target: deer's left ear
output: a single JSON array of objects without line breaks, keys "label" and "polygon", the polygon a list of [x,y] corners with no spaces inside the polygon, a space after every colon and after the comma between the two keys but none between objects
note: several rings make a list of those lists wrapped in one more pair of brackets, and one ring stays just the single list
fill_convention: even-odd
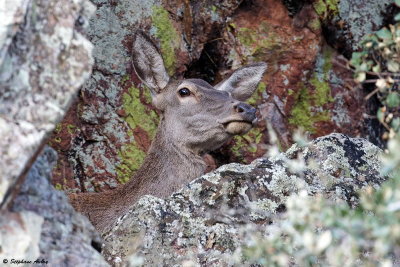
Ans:
[{"label": "deer's left ear", "polygon": [[230,77],[222,81],[214,87],[218,90],[226,91],[231,93],[232,97],[240,101],[244,101],[250,98],[253,94],[257,88],[267,68],[267,64],[263,62],[255,63],[238,69],[233,72]]}]

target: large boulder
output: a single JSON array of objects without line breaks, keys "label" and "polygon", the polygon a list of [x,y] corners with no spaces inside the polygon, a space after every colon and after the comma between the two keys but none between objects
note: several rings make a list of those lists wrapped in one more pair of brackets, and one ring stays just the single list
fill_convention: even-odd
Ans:
[{"label": "large boulder", "polygon": [[[11,212],[1,216],[5,228],[14,225],[11,220],[16,217],[23,218],[18,221],[21,227],[13,229],[12,234],[0,244],[8,253],[0,255],[9,260],[12,258],[17,259],[46,261],[50,266],[109,266],[100,254],[101,246],[101,238],[87,218],[76,212],[68,202],[68,198],[64,192],[58,191],[51,185],[52,170],[57,160],[57,152],[46,146],[43,151],[30,169],[22,186],[12,205]],[[24,245],[29,245],[29,250],[20,248]],[[22,242],[25,238],[31,242]],[[19,255],[25,251],[25,255]],[[8,221],[5,225],[4,220]]]},{"label": "large boulder", "polygon": [[352,206],[357,206],[358,202],[357,192],[367,187],[378,187],[385,179],[379,175],[381,150],[364,139],[353,138],[340,134],[333,134],[313,140],[306,147],[293,146],[285,153],[269,159],[257,159],[248,166],[234,163],[222,166],[218,169],[195,180],[168,198],[161,199],[150,196],[144,196],[123,216],[111,227],[104,232],[104,258],[113,265],[142,262],[145,265],[173,266],[188,261],[201,265],[214,265],[223,266],[227,263],[231,263],[233,253],[242,243],[249,228],[262,233],[266,225],[277,223],[272,215],[285,210],[285,202],[289,195],[305,190],[311,195],[319,195],[336,202],[346,202]]},{"label": "large boulder", "polygon": [[57,122],[63,117],[78,89],[90,75],[92,67],[93,59],[91,55],[92,45],[83,35],[86,21],[93,11],[93,7],[88,0],[77,0],[49,1],[39,0],[37,1],[1,1],[0,6],[0,15],[1,19],[0,28],[0,206],[4,208],[9,201],[15,186],[20,184],[44,143],[49,132],[53,131]]}]

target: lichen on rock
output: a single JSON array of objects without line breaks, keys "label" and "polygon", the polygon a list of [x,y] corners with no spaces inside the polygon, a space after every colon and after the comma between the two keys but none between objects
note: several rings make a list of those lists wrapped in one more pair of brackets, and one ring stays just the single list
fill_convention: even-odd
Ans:
[{"label": "lichen on rock", "polygon": [[[263,226],[273,223],[279,224],[279,220],[272,215],[284,211],[286,198],[305,189],[309,195],[321,195],[333,201],[347,202],[350,206],[358,206],[357,192],[370,186],[377,187],[386,179],[379,174],[380,162],[379,156],[381,150],[364,139],[353,138],[340,134],[333,134],[316,139],[305,147],[295,145],[285,153],[269,159],[257,159],[249,165],[242,165],[234,163],[226,165],[193,181],[166,199],[160,199],[150,196],[144,196],[133,206],[131,210],[103,233],[104,243],[103,255],[112,264],[124,264],[140,258],[143,265],[175,265],[187,261],[201,265],[215,264],[219,266],[232,263],[232,255],[245,239],[247,229],[252,229],[252,233],[263,233]],[[293,172],[290,166],[301,158],[304,162],[304,168],[298,172]]]}]

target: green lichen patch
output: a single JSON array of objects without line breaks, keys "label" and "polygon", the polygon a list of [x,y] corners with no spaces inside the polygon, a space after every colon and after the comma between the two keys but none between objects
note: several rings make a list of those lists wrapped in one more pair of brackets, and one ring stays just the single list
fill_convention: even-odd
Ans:
[{"label": "green lichen patch", "polygon": [[[257,144],[259,144],[263,135],[260,129],[261,128],[252,128],[248,133],[242,136],[237,135],[233,137],[234,143],[234,144],[230,149],[233,154],[234,155],[244,163],[248,163],[246,158],[243,157],[244,154],[246,154],[253,158],[256,156],[257,148]],[[245,153],[242,152],[247,152]]]},{"label": "green lichen patch", "polygon": [[62,128],[62,123],[61,122],[57,124],[54,131],[55,131],[56,134],[59,134],[61,132]]},{"label": "green lichen patch", "polygon": [[129,180],[139,168],[141,165],[143,160],[146,155],[146,153],[138,149],[136,142],[132,141],[131,143],[124,147],[118,152],[118,156],[121,160],[120,164],[116,167],[118,180],[121,184],[124,184],[129,181]]},{"label": "green lichen patch", "polygon": [[333,17],[339,13],[338,5],[339,1],[340,0],[317,0],[313,5],[314,8],[316,12],[321,18],[325,19],[329,17]]},{"label": "green lichen patch", "polygon": [[266,88],[266,86],[264,82],[260,82],[260,83],[254,94],[252,96],[247,102],[249,104],[254,106],[257,105],[257,102],[262,101],[263,97],[262,96],[263,92],[265,92]]},{"label": "green lichen patch", "polygon": [[72,135],[75,131],[77,128],[75,125],[69,124],[67,126],[67,130],[70,135]]},{"label": "green lichen patch", "polygon": [[315,133],[316,131],[314,124],[315,122],[324,121],[330,120],[330,112],[325,110],[321,112],[312,112],[312,110],[316,108],[313,106],[313,102],[315,102],[315,95],[310,96],[309,91],[307,87],[303,85],[301,89],[296,96],[296,103],[292,109],[291,117],[289,119],[289,123],[298,127],[302,128],[302,129],[311,133]]},{"label": "green lichen patch", "polygon": [[151,102],[151,98],[149,90],[141,90],[133,85],[128,89],[128,93],[123,93],[123,105],[126,115],[125,119],[128,123],[131,129],[135,129],[137,127],[141,128],[148,133],[150,138],[153,138],[157,128],[158,121],[158,117],[155,111],[147,107]]},{"label": "green lichen patch", "polygon": [[153,6],[152,22],[157,31],[155,36],[161,40],[161,46],[162,54],[167,71],[172,77],[175,73],[176,67],[176,60],[175,51],[179,46],[179,42],[180,38],[175,29],[171,21],[168,16],[168,12],[161,6],[157,7],[158,6]]},{"label": "green lichen patch", "polygon": [[265,59],[269,54],[270,56],[272,49],[274,54],[278,58],[282,53],[286,51],[285,44],[288,42],[281,40],[284,39],[284,35],[277,33],[273,27],[267,22],[263,21],[257,28],[250,28],[242,27],[237,30],[237,36],[240,42],[248,52],[246,52],[247,56],[251,56],[257,61],[265,61]]},{"label": "green lichen patch", "polygon": [[[123,119],[127,122],[130,128],[128,132],[128,136],[134,136],[133,131],[139,129],[146,132],[151,141],[154,137],[158,123],[158,116],[155,111],[149,108],[151,102],[151,98],[149,90],[137,88],[133,85],[128,88],[128,92],[123,94],[122,101],[126,115]],[[127,182],[141,166],[143,160],[146,155],[146,151],[141,150],[138,146],[137,142],[133,139],[131,142],[118,151],[118,155],[120,162],[116,168],[118,180],[123,184]]]},{"label": "green lichen patch", "polygon": [[321,27],[321,23],[319,18],[317,18],[311,21],[311,27],[315,30],[319,30]]},{"label": "green lichen patch", "polygon": [[289,123],[311,133],[317,133],[313,123],[324,121],[330,121],[331,115],[329,111],[324,109],[325,105],[334,101],[331,93],[331,89],[328,81],[329,79],[328,74],[332,67],[332,60],[333,52],[330,48],[323,51],[322,58],[323,62],[322,66],[317,66],[317,71],[313,73],[312,77],[309,81],[309,87],[305,86],[303,83],[299,84],[300,89],[297,94],[292,93],[289,95],[294,95],[297,103],[293,106],[291,115],[289,119]]}]

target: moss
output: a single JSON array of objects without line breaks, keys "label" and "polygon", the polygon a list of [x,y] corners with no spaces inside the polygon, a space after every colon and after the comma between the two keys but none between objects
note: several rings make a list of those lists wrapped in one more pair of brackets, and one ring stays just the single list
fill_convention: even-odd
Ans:
[{"label": "moss", "polygon": [[62,128],[62,123],[60,122],[61,123],[57,123],[55,130],[56,134],[59,134],[61,132]]},{"label": "moss", "polygon": [[152,22],[154,27],[157,29],[156,35],[161,41],[161,46],[162,54],[167,71],[172,77],[175,74],[176,66],[175,48],[179,47],[179,42],[180,38],[175,29],[171,21],[168,16],[168,12],[161,6],[157,7],[158,6],[153,6]]},{"label": "moss", "polygon": [[311,110],[310,112],[311,101],[307,87],[303,86],[302,88],[297,95],[296,99],[296,103],[294,107],[293,106],[291,116],[289,119],[289,123],[293,125],[296,125],[302,128],[307,131],[314,132],[315,132],[315,130],[312,125],[313,123],[311,119]]},{"label": "moss", "polygon": [[118,152],[118,156],[121,160],[121,163],[117,167],[117,173],[118,181],[122,184],[124,184],[129,181],[129,180],[140,167],[144,158],[146,155],[146,153],[137,148],[136,142],[132,141],[129,145],[126,146]]},{"label": "moss", "polygon": [[250,99],[246,102],[249,104],[252,105],[257,105],[257,102],[263,100],[262,93],[265,92],[266,86],[264,82],[260,82],[257,89]]},{"label": "moss", "polygon": [[251,29],[243,27],[238,30],[238,34],[237,36],[241,43],[248,52],[244,54],[254,57],[255,61],[264,61],[268,58],[270,58],[271,51],[272,49],[276,59],[280,58],[280,55],[287,50],[287,45],[281,42],[280,38],[285,37],[276,33],[273,27],[266,22],[261,22],[259,27],[255,29]]},{"label": "moss", "polygon": [[[147,132],[150,139],[153,139],[157,128],[158,120],[158,116],[154,110],[149,110],[145,105],[151,103],[151,98],[149,90],[145,89],[141,90],[132,85],[122,97],[123,105],[126,115],[125,119],[131,129],[128,132],[128,136],[133,136],[132,130],[138,127]],[[116,167],[118,180],[123,184],[127,182],[131,178],[141,165],[146,153],[138,148],[135,139],[133,141],[117,152],[121,163]]]},{"label": "moss", "polygon": [[295,92],[291,89],[288,90],[288,95],[290,96]]},{"label": "moss", "polygon": [[316,12],[319,16],[325,18],[337,15],[339,11],[338,8],[338,4],[339,0],[318,0],[313,5]]},{"label": "moss", "polygon": [[[316,122],[330,120],[331,116],[329,110],[323,110],[325,104],[333,102],[330,86],[328,82],[328,74],[332,67],[332,60],[333,50],[329,49],[325,49],[323,54],[324,60],[322,67],[323,76],[320,78],[315,71],[312,77],[308,82],[315,88],[310,96],[310,89],[303,85],[301,85],[301,89],[295,97],[296,103],[292,110],[291,116],[289,119],[289,123],[302,128],[311,133],[315,133],[317,129],[312,125]],[[294,94],[289,92],[289,95]],[[312,112],[314,110],[317,112]]]},{"label": "moss", "polygon": [[145,90],[141,91],[133,85],[128,89],[128,93],[123,94],[123,104],[126,115],[126,120],[131,128],[132,129],[139,127],[146,131],[149,135],[151,139],[153,138],[157,128],[158,121],[158,117],[156,113],[152,110],[147,109],[141,101],[140,102],[142,92],[142,99],[144,99],[146,104],[151,104],[151,98],[149,90]]},{"label": "moss", "polygon": [[59,183],[58,182],[55,186],[55,189],[59,191],[63,190],[62,189],[62,185]]},{"label": "moss", "polygon": [[315,99],[315,97],[311,97],[309,93],[309,89],[303,85],[296,97],[296,103],[292,109],[291,117],[289,119],[289,123],[298,127],[302,128],[302,129],[311,133],[315,133],[316,131],[315,127],[312,125],[316,122],[321,121],[325,121],[330,120],[330,114],[328,111],[324,111],[315,113],[312,113],[311,110],[313,106],[312,103]]},{"label": "moss", "polygon": [[315,30],[319,30],[321,27],[321,23],[319,18],[315,18],[317,19],[312,20],[311,25],[311,27]]},{"label": "moss", "polygon": [[247,47],[251,47],[257,40],[257,32],[256,30],[252,30],[248,28],[242,27],[244,28],[240,28],[238,32],[238,37],[240,41],[243,45]]},{"label": "moss", "polygon": [[125,85],[126,82],[129,81],[130,76],[128,75],[130,74],[125,74],[122,80],[121,81],[122,85]]},{"label": "moss", "polygon": [[327,48],[324,52],[324,63],[322,68],[323,72],[323,77],[322,82],[314,72],[313,78],[309,81],[315,88],[314,100],[314,104],[321,107],[325,104],[329,102],[333,102],[333,97],[332,99],[331,90],[328,81],[328,74],[329,72],[332,68],[332,62],[333,50]]},{"label": "moss", "polygon": [[75,131],[77,127],[75,125],[69,124],[67,126],[67,130],[70,135],[72,135]]},{"label": "moss", "polygon": [[247,150],[254,158],[256,151],[257,153],[257,144],[259,144],[263,135],[262,134],[261,130],[258,128],[252,128],[248,133],[242,136],[233,136],[234,144],[230,149],[233,154],[240,159],[245,163],[247,163],[247,159],[243,158],[243,154],[242,151]]}]

